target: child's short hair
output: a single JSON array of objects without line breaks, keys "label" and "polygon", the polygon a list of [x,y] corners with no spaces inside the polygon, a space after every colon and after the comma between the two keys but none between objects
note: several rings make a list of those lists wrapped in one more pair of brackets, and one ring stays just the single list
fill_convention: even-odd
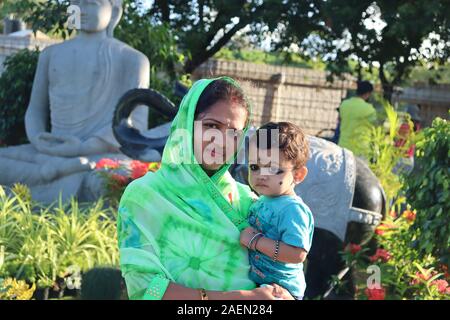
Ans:
[{"label": "child's short hair", "polygon": [[[297,169],[305,166],[309,158],[309,144],[303,131],[299,126],[289,122],[269,122],[260,127],[256,132],[256,136],[257,148],[263,147],[268,149],[272,148],[272,144],[276,144],[276,141],[272,141],[272,130],[277,130],[279,135],[279,149],[284,155],[286,159],[294,162],[294,167]],[[266,130],[266,134],[260,134],[260,130]],[[266,143],[261,143],[263,140],[260,139],[265,139]]]}]

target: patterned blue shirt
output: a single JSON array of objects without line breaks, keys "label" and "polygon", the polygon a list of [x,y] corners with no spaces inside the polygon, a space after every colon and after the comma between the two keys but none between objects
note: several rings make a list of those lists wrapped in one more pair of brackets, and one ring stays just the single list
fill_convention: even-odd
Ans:
[{"label": "patterned blue shirt", "polygon": [[[249,222],[251,226],[264,234],[264,236],[273,240],[279,240],[289,245],[301,248],[309,252],[312,242],[314,227],[314,221],[313,216],[309,208],[299,196],[287,195],[275,197],[262,196],[250,207]],[[293,264],[274,261],[269,257],[257,251],[250,251],[249,256],[251,268],[250,273],[250,279],[259,284],[267,284],[276,283],[288,290],[295,297],[303,297],[306,286],[303,270],[303,263]]]}]

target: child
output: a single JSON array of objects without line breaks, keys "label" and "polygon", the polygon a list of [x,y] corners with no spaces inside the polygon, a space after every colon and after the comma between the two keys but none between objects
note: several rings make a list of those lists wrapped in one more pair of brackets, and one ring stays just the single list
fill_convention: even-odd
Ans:
[{"label": "child", "polygon": [[[294,191],[294,187],[303,181],[308,171],[305,165],[309,157],[309,147],[305,136],[300,128],[292,123],[285,122],[271,123],[266,124],[256,131],[256,140],[252,139],[250,148],[257,148],[257,152],[249,153],[257,156],[249,158],[249,183],[253,190],[259,194],[260,198],[250,207],[249,222],[251,226],[242,231],[240,239],[241,244],[249,249],[250,271],[250,277],[257,285],[276,283],[289,291],[293,297],[299,300],[303,298],[306,285],[303,272],[303,262],[310,249],[313,235],[314,223],[312,213],[308,207]],[[261,159],[266,155],[271,159]]]}]

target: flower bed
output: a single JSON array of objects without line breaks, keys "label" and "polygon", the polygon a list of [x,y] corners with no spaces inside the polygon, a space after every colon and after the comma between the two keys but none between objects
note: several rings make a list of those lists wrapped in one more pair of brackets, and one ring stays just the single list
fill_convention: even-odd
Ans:
[{"label": "flower bed", "polygon": [[[450,147],[450,122],[437,118],[431,127],[425,129],[417,135],[412,134],[407,137],[401,131],[402,139],[407,139],[402,144],[398,144],[400,122],[397,113],[388,105],[386,110],[388,121],[389,133],[385,135],[383,127],[373,127],[363,134],[363,138],[368,139],[373,147],[363,156],[370,161],[370,167],[379,178],[388,196],[391,209],[389,214],[375,230],[375,240],[362,247],[351,243],[342,251],[342,258],[355,275],[356,299],[382,300],[387,299],[450,299],[449,275],[450,221],[450,193],[449,189]],[[416,144],[415,170],[409,174],[402,172],[394,173],[395,164],[404,156],[406,148],[410,148],[411,144]],[[344,283],[334,280],[338,290],[344,288]]]}]

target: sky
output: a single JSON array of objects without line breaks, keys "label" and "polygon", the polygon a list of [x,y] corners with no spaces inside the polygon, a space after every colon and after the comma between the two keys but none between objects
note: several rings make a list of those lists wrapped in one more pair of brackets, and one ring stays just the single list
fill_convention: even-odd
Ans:
[{"label": "sky", "polygon": [[155,0],[143,0],[143,5],[147,8],[149,8],[153,5],[154,1]]}]

